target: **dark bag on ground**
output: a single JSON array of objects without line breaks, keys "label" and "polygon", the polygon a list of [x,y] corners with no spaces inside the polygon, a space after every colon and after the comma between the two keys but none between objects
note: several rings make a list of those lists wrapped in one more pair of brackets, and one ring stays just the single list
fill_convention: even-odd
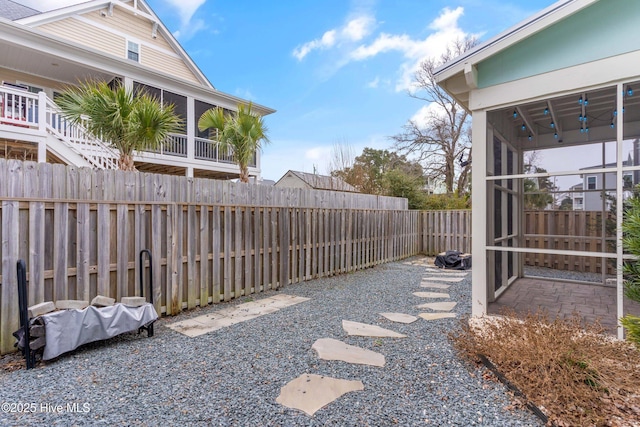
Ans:
[{"label": "dark bag on ground", "polygon": [[471,268],[471,255],[462,253],[462,252],[450,250],[440,254],[435,258],[435,265],[440,268],[462,270],[466,270]]}]

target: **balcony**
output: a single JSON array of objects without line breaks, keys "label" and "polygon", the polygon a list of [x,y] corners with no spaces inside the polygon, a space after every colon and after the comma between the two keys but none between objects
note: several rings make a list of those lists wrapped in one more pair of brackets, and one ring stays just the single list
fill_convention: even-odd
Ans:
[{"label": "balcony", "polygon": [[[30,93],[22,87],[0,86],[0,129],[4,124],[5,136],[20,143],[33,142],[47,132],[57,140],[50,143],[57,144],[64,143],[82,155],[92,166],[102,168],[117,168],[118,154],[112,148],[88,134],[82,126],[74,126],[62,116],[54,102],[42,92],[40,94]],[[172,133],[157,150],[150,150],[138,153],[138,160],[152,164],[173,164],[172,158],[183,167],[192,166],[203,169],[217,170],[215,164],[219,164],[227,172],[236,165],[232,150],[222,148],[218,142],[211,139],[188,136],[184,134]],[[248,167],[257,168],[257,153],[254,153]],[[66,162],[77,163],[71,159],[65,159]],[[0,132],[0,138],[4,134]],[[163,158],[154,157],[158,155]]]}]

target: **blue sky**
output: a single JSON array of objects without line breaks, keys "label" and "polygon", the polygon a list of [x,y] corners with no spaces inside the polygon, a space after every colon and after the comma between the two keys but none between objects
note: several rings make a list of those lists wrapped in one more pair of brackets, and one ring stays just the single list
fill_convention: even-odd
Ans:
[{"label": "blue sky", "polygon": [[[358,155],[364,147],[383,149],[392,147],[389,137],[402,131],[402,127],[409,119],[418,117],[425,104],[407,95],[413,71],[420,61],[430,56],[438,56],[451,40],[471,34],[485,40],[552,4],[552,0],[313,0],[288,1],[146,0],[217,89],[275,109],[276,113],[266,117],[271,143],[264,148],[262,162],[262,178],[277,180],[289,169],[327,173],[332,147],[337,143],[350,145]],[[77,2],[72,0],[46,0],[47,7]],[[43,0],[17,0],[41,10]]]}]

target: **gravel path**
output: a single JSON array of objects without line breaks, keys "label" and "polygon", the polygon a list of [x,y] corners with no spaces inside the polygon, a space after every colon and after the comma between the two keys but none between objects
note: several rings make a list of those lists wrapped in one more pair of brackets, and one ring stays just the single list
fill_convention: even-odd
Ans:
[{"label": "gravel path", "polygon": [[[425,289],[419,286],[425,268],[397,262],[354,273],[288,286],[278,292],[312,298],[307,301],[255,319],[191,339],[164,326],[169,323],[204,314],[230,305],[277,294],[271,291],[223,305],[211,306],[157,321],[154,338],[129,334],[104,342],[92,344],[30,371],[0,372],[0,402],[35,404],[26,408],[32,413],[6,413],[0,412],[0,425],[38,426],[67,425],[301,426],[406,426],[445,425],[536,426],[542,423],[527,411],[504,409],[511,404],[503,386],[483,380],[481,372],[472,370],[457,358],[447,338],[448,331],[457,327],[457,319],[419,320],[411,324],[394,323],[380,316],[379,312],[398,312],[416,315],[420,312],[415,306],[426,301],[411,294]],[[364,382],[365,390],[348,393],[310,417],[299,411],[287,408],[275,402],[282,386],[305,372]],[[387,364],[383,368],[320,360],[311,348],[316,339],[328,337],[385,354]],[[343,319],[379,325],[409,335],[404,339],[382,339],[347,336],[340,325]],[[449,291],[459,316],[470,313],[470,273],[463,282],[451,284]],[[68,412],[75,403],[77,412]]]}]

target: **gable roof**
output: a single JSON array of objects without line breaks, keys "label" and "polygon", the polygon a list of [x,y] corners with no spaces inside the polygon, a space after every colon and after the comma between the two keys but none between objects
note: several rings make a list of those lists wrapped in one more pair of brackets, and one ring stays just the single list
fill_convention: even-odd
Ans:
[{"label": "gable roof", "polygon": [[13,21],[24,18],[42,13],[34,9],[17,3],[11,0],[0,0],[0,17]]},{"label": "gable roof", "polygon": [[481,62],[536,34],[601,0],[560,0],[545,9],[521,22],[437,68],[434,73],[436,82],[452,96],[461,105],[469,111],[469,92],[478,87],[478,78],[476,66]]},{"label": "gable roof", "polygon": [[291,173],[314,189],[348,192],[359,192],[356,188],[339,178],[335,177],[304,172],[289,170],[278,180],[277,184]]},{"label": "gable roof", "polygon": [[158,34],[162,35],[172,48],[179,55],[186,65],[195,76],[201,84],[212,89],[216,89],[190,57],[173,35],[162,22],[160,18],[155,14],[145,0],[135,0],[134,6],[128,5],[133,1],[129,0],[92,0],[74,5],[32,15],[16,20],[16,22],[31,28],[89,12],[104,9],[106,13],[110,13],[113,7],[121,8],[147,19],[153,23]]}]

